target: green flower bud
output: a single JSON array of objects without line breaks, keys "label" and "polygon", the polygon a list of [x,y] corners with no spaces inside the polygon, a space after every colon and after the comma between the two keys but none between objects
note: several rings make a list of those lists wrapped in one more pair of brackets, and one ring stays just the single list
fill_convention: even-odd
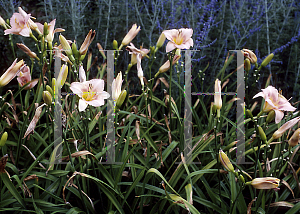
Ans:
[{"label": "green flower bud", "polygon": [[267,119],[266,117],[266,122],[269,123],[273,120],[274,120],[275,116],[275,112],[276,111],[272,110],[268,113]]},{"label": "green flower bud", "polygon": [[72,45],[72,52],[74,57],[75,55],[75,58],[79,58],[80,54],[77,48],[77,46],[75,42],[73,42]]},{"label": "green flower bud", "polygon": [[221,150],[219,152],[219,159],[224,168],[229,172],[235,173],[234,168],[229,159],[227,155]]},{"label": "green flower bud", "polygon": [[243,176],[241,175],[239,175],[239,179],[244,183],[245,183],[245,180]]},{"label": "green flower bud", "polygon": [[44,34],[44,36],[47,36],[49,34],[48,25],[46,21],[44,24],[44,30],[43,28]]},{"label": "green flower bud", "polygon": [[247,57],[244,61],[244,67],[245,71],[247,71],[248,72],[251,68],[251,63],[249,59]]},{"label": "green flower bud", "polygon": [[248,109],[246,111],[246,115],[253,120],[254,120],[252,112]]},{"label": "green flower bud", "polygon": [[264,130],[263,131],[262,127],[258,126],[258,130],[262,141],[265,142],[267,142],[267,140]]},{"label": "green flower bud", "polygon": [[123,90],[119,96],[116,102],[116,106],[119,108],[120,108],[125,100],[127,95],[127,91],[125,90]]},{"label": "green flower bud", "polygon": [[43,96],[42,94],[44,102],[48,105],[51,105],[52,103],[52,97],[49,91],[43,91]]},{"label": "green flower bud", "polygon": [[118,42],[115,40],[113,40],[113,49],[118,50]]},{"label": "green flower bud", "polygon": [[6,142],[8,137],[8,133],[6,132],[4,132],[0,140],[0,147],[3,147],[4,146]]},{"label": "green flower bud", "polygon": [[268,64],[272,59],[274,56],[274,54],[272,53],[266,57],[261,64],[262,67],[265,67],[267,64],[268,66]]},{"label": "green flower bud", "polygon": [[49,93],[50,91],[51,96],[55,96],[54,95],[52,88],[48,85],[46,85],[46,89]]},{"label": "green flower bud", "polygon": [[156,44],[157,49],[161,47],[162,47],[162,46],[164,43],[166,39],[164,32],[163,34],[162,32]]},{"label": "green flower bud", "polygon": [[52,85],[53,95],[55,94],[54,91],[55,93],[55,89],[56,79],[55,78],[52,78]]}]

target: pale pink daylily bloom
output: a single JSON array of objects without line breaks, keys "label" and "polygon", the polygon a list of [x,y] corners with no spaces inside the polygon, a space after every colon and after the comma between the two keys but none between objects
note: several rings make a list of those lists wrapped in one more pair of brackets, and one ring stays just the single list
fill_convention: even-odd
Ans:
[{"label": "pale pink daylily bloom", "polygon": [[117,101],[121,93],[122,81],[123,83],[122,76],[122,72],[119,72],[119,73],[116,78],[116,79],[113,80],[112,85],[112,99],[115,101]]},{"label": "pale pink daylily bloom", "polygon": [[[56,19],[52,20],[48,25],[48,30],[49,32],[45,39],[48,43],[52,43],[54,38],[54,33],[60,32],[64,32],[65,30],[66,29],[58,28],[54,29],[56,21]],[[44,25],[40,23],[36,23],[38,27],[38,28],[42,33],[44,29]]]},{"label": "pale pink daylily bloom", "polygon": [[20,35],[26,37],[30,37],[31,31],[28,21],[30,18],[30,14],[28,14],[25,18],[19,13],[14,13],[10,20],[11,29],[8,29],[4,31],[6,36],[8,34],[13,34]]},{"label": "pale pink daylily bloom", "polygon": [[193,33],[193,29],[183,28],[179,29],[165,30],[163,32],[168,40],[170,40],[167,45],[166,48],[166,52],[169,52],[175,49],[175,48],[182,49],[189,49],[191,45],[192,47],[193,45],[193,39],[191,38]]},{"label": "pale pink daylily bloom", "polygon": [[[40,31],[37,25],[37,23],[34,23],[29,17],[28,22],[28,24],[31,29],[36,31],[38,34],[42,35],[42,32],[44,31]],[[27,14],[20,6],[18,9],[20,14],[24,17],[22,18],[25,18],[29,15],[31,18],[31,14]]]},{"label": "pale pink daylily bloom", "polygon": [[87,105],[91,105],[96,107],[101,106],[105,104],[104,99],[106,99],[110,97],[108,93],[104,91],[104,80],[100,79],[91,79],[93,80],[82,82],[75,82],[71,83],[71,85],[70,89],[81,98],[78,105],[79,111],[83,111],[86,109]]},{"label": "pale pink daylily bloom", "polygon": [[137,66],[138,76],[140,80],[142,87],[144,87],[144,79],[143,81],[144,76],[143,71],[141,65],[141,61],[143,57],[147,56],[150,50],[146,49],[145,49],[141,47],[141,49],[137,49],[131,42],[129,47],[128,45],[126,48],[129,52],[129,54],[132,54],[131,60],[131,64],[133,65],[137,63]]},{"label": "pale pink daylily bloom", "polygon": [[16,75],[18,76],[17,80],[20,86],[21,87],[23,87],[25,84],[30,83],[23,89],[28,90],[32,88],[38,83],[38,79],[31,80],[31,76],[29,67],[26,65],[25,65],[20,68],[20,72]]},{"label": "pale pink daylily bloom", "polygon": [[263,112],[267,112],[266,113],[272,110],[274,110],[276,115],[275,119],[275,123],[279,123],[282,119],[284,116],[283,110],[284,111],[294,111],[297,109],[291,105],[285,97],[278,93],[278,91],[275,87],[271,86],[269,86],[265,89],[262,89],[262,93],[261,91],[252,98],[256,98],[260,96],[264,98],[265,99],[265,103],[263,108]]},{"label": "pale pink daylily bloom", "polygon": [[20,69],[24,64],[23,60],[20,60],[17,64],[17,59],[15,59],[15,60],[12,64],[0,78],[0,87],[3,87],[9,83],[20,71]]},{"label": "pale pink daylily bloom", "polygon": [[80,82],[75,82],[71,83],[71,85],[70,89],[81,98],[78,105],[79,111],[83,111],[86,109],[87,105],[91,105],[96,107],[104,105],[104,99],[106,99],[110,97],[109,93],[108,93],[102,90],[104,90],[104,80],[100,79],[93,79],[89,81],[86,81],[86,75],[84,70],[82,66],[80,66],[79,70],[79,74]]}]

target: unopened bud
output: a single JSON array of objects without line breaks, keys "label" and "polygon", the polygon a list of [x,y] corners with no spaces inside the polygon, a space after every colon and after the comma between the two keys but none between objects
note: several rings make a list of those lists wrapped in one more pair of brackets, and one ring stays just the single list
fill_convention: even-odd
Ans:
[{"label": "unopened bud", "polygon": [[55,91],[56,79],[54,78],[52,78],[52,87],[53,93],[55,96]]},{"label": "unopened bud", "polygon": [[44,24],[44,28],[43,30],[44,32],[43,31],[45,38],[49,33],[49,31],[47,22],[45,22]]},{"label": "unopened bud", "polygon": [[3,147],[4,146],[6,142],[8,137],[8,133],[6,132],[4,132],[0,140],[0,147]]},{"label": "unopened bud", "polygon": [[123,90],[119,96],[117,100],[116,105],[119,109],[120,108],[125,100],[127,95],[127,91],[125,90]]},{"label": "unopened bud", "polygon": [[249,59],[247,57],[244,61],[244,67],[245,71],[247,71],[248,72],[251,68],[251,64]]},{"label": "unopened bud", "polygon": [[246,115],[252,119],[253,120],[254,120],[252,112],[248,109],[246,111]]},{"label": "unopened bud", "polygon": [[46,90],[52,95],[50,96],[54,96],[54,94],[52,88],[48,85],[46,85]]},{"label": "unopened bud", "polygon": [[66,80],[68,73],[68,67],[65,63],[61,68],[60,72],[58,76],[56,84],[58,84],[58,87],[61,88],[62,88],[62,87],[64,84]]},{"label": "unopened bud", "polygon": [[261,67],[264,67],[269,64],[269,63],[272,59],[274,56],[274,54],[272,53],[270,54],[265,58],[261,64]]},{"label": "unopened bud", "polygon": [[77,46],[75,42],[73,42],[72,45],[72,52],[74,57],[75,55],[75,58],[78,58],[80,55],[79,50],[78,52]]},{"label": "unopened bud", "polygon": [[118,50],[118,42],[115,40],[113,40],[113,49]]},{"label": "unopened bud", "polygon": [[275,118],[275,112],[276,111],[272,110],[268,113],[267,119],[266,117],[266,122],[269,123]]},{"label": "unopened bud", "polygon": [[294,146],[298,145],[299,140],[300,136],[300,128],[298,128],[294,133],[290,139],[289,139],[288,143],[291,147],[295,147]]},{"label": "unopened bud", "polygon": [[234,174],[234,168],[229,159],[227,155],[221,150],[219,152],[219,159],[221,163],[226,170],[230,172],[233,172]]},{"label": "unopened bud", "polygon": [[160,38],[159,36],[158,40],[156,44],[156,47],[157,49],[161,47],[162,47],[162,46],[164,43],[166,39],[165,34],[163,33],[161,33]]},{"label": "unopened bud", "polygon": [[52,103],[52,96],[49,91],[43,91],[43,92],[42,96],[44,101],[47,105],[51,105]]},{"label": "unopened bud", "polygon": [[264,130],[263,131],[262,127],[258,126],[258,130],[262,141],[265,142],[267,142],[267,140]]},{"label": "unopened bud", "polygon": [[63,49],[65,52],[69,57],[69,59],[71,55],[72,57],[72,51],[70,46],[68,42],[64,36],[63,35],[59,35],[59,40],[63,48]]}]

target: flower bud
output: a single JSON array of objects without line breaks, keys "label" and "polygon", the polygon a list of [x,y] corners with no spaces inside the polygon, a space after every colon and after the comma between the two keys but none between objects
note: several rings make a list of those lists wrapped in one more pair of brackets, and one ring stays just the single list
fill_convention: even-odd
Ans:
[{"label": "flower bud", "polygon": [[43,32],[45,37],[49,34],[49,31],[47,21],[46,23],[45,21],[44,26]]},{"label": "flower bud", "polygon": [[60,72],[58,76],[56,84],[57,84],[59,88],[63,88],[62,87],[64,84],[66,80],[68,73],[68,67],[65,63],[61,68]]},{"label": "flower bud", "polygon": [[264,67],[269,64],[269,63],[272,59],[274,56],[274,54],[272,53],[270,54],[265,58],[261,64],[261,67]]},{"label": "flower bud", "polygon": [[3,18],[0,16],[0,25],[4,27],[5,28],[6,28],[6,24]]},{"label": "flower bud", "polygon": [[[159,71],[155,74],[155,78],[160,74],[165,72],[169,70],[170,68],[170,62],[168,59],[159,69]],[[175,55],[173,59],[172,65],[173,65],[179,60],[181,56],[179,55]]]},{"label": "flower bud", "polygon": [[52,95],[50,96],[54,96],[54,94],[52,88],[48,85],[46,85],[46,90]]},{"label": "flower bud", "polygon": [[51,105],[52,103],[52,96],[49,91],[43,91],[43,92],[42,96],[44,101],[47,105]]},{"label": "flower bud", "polygon": [[156,47],[157,49],[161,47],[162,47],[162,46],[164,43],[166,39],[165,34],[163,33],[161,33],[160,38],[159,36],[158,40],[156,44]]},{"label": "flower bud", "polygon": [[218,79],[215,80],[215,84],[214,89],[215,89],[214,100],[214,104],[216,107],[218,111],[219,108],[219,111],[222,107],[221,89],[221,81]]},{"label": "flower bud", "polygon": [[55,95],[55,91],[56,79],[54,78],[52,78],[52,85],[53,95]]},{"label": "flower bud", "polygon": [[118,50],[118,42],[115,40],[113,40],[113,49]]},{"label": "flower bud", "polygon": [[278,187],[279,185],[280,179],[272,177],[263,177],[261,178],[256,178],[251,181],[246,183],[248,185],[252,185],[254,188],[259,189],[274,189]]},{"label": "flower bud", "polygon": [[252,112],[248,109],[246,111],[246,115],[253,120],[254,120]]},{"label": "flower bud", "polygon": [[219,152],[219,159],[224,168],[228,171],[234,173],[234,170],[233,166],[230,161],[227,155],[221,150]]},{"label": "flower bud", "polygon": [[244,61],[244,67],[245,71],[247,71],[248,72],[251,68],[251,64],[249,59],[247,57]]},{"label": "flower bud", "polygon": [[79,50],[78,52],[77,46],[75,42],[73,42],[72,45],[72,52],[74,57],[75,55],[75,58],[78,58],[80,55]]},{"label": "flower bud", "polygon": [[27,46],[21,43],[16,43],[17,47],[20,49],[31,58],[35,58],[39,60],[39,59],[36,54],[37,53],[32,52]]},{"label": "flower bud", "polygon": [[250,60],[251,64],[255,64],[257,62],[257,58],[255,54],[250,50],[246,49],[243,49],[242,52],[246,58],[248,58]]},{"label": "flower bud", "polygon": [[72,50],[68,42],[64,36],[63,35],[59,35],[59,40],[62,46],[64,51],[66,52],[69,57],[72,56]]},{"label": "flower bud", "polygon": [[0,140],[0,147],[3,147],[4,146],[6,142],[8,137],[8,133],[6,132],[4,132]]},{"label": "flower bud", "polygon": [[258,126],[258,130],[262,141],[265,142],[267,142],[267,140],[264,130],[263,131],[262,127]]},{"label": "flower bud", "polygon": [[298,128],[294,133],[290,139],[289,139],[288,143],[291,147],[295,147],[294,146],[298,145],[299,140],[300,136],[300,128]]},{"label": "flower bud", "polygon": [[24,64],[23,60],[21,60],[17,63],[16,64],[17,58],[12,64],[0,78],[0,87],[4,87],[6,85],[19,73],[20,69]]},{"label": "flower bud", "polygon": [[239,179],[244,183],[245,183],[245,180],[243,176],[241,175],[239,175]]},{"label": "flower bud", "polygon": [[141,29],[140,30],[140,25],[138,28],[136,24],[135,23],[126,35],[122,41],[121,46],[120,44],[119,50],[124,46],[129,44],[135,37]]},{"label": "flower bud", "polygon": [[127,95],[127,91],[125,90],[123,90],[119,96],[117,100],[116,105],[119,109],[120,108],[125,100]]},{"label": "flower bud", "polygon": [[275,118],[275,112],[276,111],[272,110],[268,113],[267,119],[266,117],[266,122],[269,123]]},{"label": "flower bud", "polygon": [[297,117],[287,122],[280,127],[272,136],[273,139],[277,139],[281,137],[284,133],[287,130],[291,128],[297,123],[299,122],[300,118],[300,117]]}]

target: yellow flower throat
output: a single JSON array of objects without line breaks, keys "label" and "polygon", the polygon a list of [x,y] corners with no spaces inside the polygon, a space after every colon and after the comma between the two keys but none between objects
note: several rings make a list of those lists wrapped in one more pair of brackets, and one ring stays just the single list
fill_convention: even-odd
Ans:
[{"label": "yellow flower throat", "polygon": [[87,92],[83,92],[83,94],[82,98],[86,100],[86,101],[90,101],[93,100],[93,99],[96,94],[96,92],[92,92],[91,89],[92,91],[92,84],[89,84],[89,87]]}]

